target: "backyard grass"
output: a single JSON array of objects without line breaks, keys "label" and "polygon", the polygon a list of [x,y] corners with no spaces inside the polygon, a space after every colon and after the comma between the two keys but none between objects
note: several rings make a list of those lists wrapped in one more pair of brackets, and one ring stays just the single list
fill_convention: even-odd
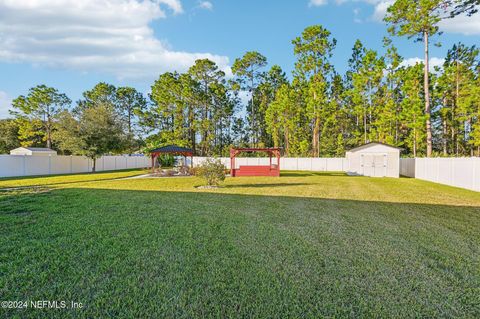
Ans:
[{"label": "backyard grass", "polygon": [[82,302],[83,309],[0,309],[0,316],[24,318],[162,318],[250,317],[259,318],[286,317],[294,318],[343,317],[359,318],[384,317],[480,317],[480,194],[474,192],[412,179],[349,177],[341,173],[286,172],[279,178],[260,177],[227,179],[222,188],[212,190],[196,189],[203,181],[189,177],[145,179],[123,179],[143,172],[131,171],[85,175],[0,180],[0,300],[59,300]]}]

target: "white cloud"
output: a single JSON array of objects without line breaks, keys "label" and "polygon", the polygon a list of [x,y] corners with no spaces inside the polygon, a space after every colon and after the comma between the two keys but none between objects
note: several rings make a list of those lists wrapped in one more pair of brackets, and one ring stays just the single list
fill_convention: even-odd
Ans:
[{"label": "white cloud", "polygon": [[[471,18],[464,14],[456,17],[452,19],[447,19],[440,22],[439,25],[440,30],[448,33],[452,33],[468,35],[476,35],[480,34],[480,17],[477,15],[473,15]],[[387,12],[388,7],[395,2],[392,0],[361,0],[370,3],[374,5],[374,12],[372,16],[373,20],[381,22],[385,16]]]},{"label": "white cloud", "polygon": [[199,3],[198,7],[202,9],[211,10],[213,9],[213,5],[212,2],[208,1],[199,1]]},{"label": "white cloud", "polygon": [[[480,35],[480,15],[478,14],[469,17],[464,14],[451,19],[442,20],[439,24],[440,30],[449,33],[469,35]],[[388,7],[392,5],[396,0],[336,0],[334,1],[337,5],[341,5],[345,3],[351,2],[355,3],[362,2],[373,6],[373,13],[369,19],[378,22],[382,22],[387,12]],[[318,6],[327,4],[328,0],[310,0],[309,6]],[[362,22],[362,20],[357,12],[354,9],[354,22]],[[480,11],[480,6],[478,8]]]},{"label": "white cloud", "polygon": [[325,5],[329,2],[326,0],[310,0],[309,5],[310,7],[314,6],[316,7],[324,5]]},{"label": "white cloud", "polygon": [[157,2],[159,4],[164,4],[171,8],[174,12],[176,14],[182,13],[183,11],[183,9],[180,0],[157,0],[153,2]]},{"label": "white cloud", "polygon": [[[393,4],[395,0],[335,0],[335,4],[340,5],[350,2],[354,2],[356,3],[361,2],[369,4],[374,6],[374,11],[372,15],[369,19],[376,21],[382,21],[386,13],[388,7]],[[310,6],[317,6],[327,4],[328,0],[310,0]],[[359,10],[358,8],[353,10],[355,15],[354,22],[359,23],[363,22],[359,15],[354,10]]]},{"label": "white cloud", "polygon": [[[445,60],[441,58],[435,57],[431,57],[429,61],[429,68],[431,72],[435,71],[435,67],[441,67],[443,64]],[[424,59],[417,57],[412,57],[414,58],[410,58],[403,60],[400,66],[412,66],[416,64],[423,63]]]},{"label": "white cloud", "polygon": [[441,21],[439,25],[440,30],[449,33],[454,33],[468,35],[480,35],[480,16],[477,14],[470,17],[466,15],[460,15],[454,18]]},{"label": "white cloud", "polygon": [[6,92],[2,91],[0,91],[0,119],[10,117],[9,110],[11,110],[11,104],[12,100],[11,99]]},{"label": "white cloud", "polygon": [[363,21],[360,17],[361,11],[359,8],[355,8],[353,11],[354,15],[354,22],[357,23],[363,23]]},{"label": "white cloud", "polygon": [[121,78],[144,77],[155,77],[161,72],[175,70],[184,71],[197,59],[208,58],[215,61],[223,69],[228,68],[229,58],[208,53],[193,53],[173,50],[154,36],[154,32],[150,25],[152,21],[166,17],[168,11],[177,14],[184,12],[180,0],[31,0],[0,0],[0,61],[21,62],[87,71],[107,72]]},{"label": "white cloud", "polygon": [[373,20],[378,21],[383,21],[383,19],[385,16],[387,12],[388,7],[389,7],[396,1],[392,0],[385,0],[381,1],[377,1],[379,2],[375,3],[374,12],[372,16]]}]

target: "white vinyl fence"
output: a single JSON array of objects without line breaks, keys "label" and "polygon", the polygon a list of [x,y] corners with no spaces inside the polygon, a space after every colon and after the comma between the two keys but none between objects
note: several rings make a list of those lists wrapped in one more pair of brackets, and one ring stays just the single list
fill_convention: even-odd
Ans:
[{"label": "white vinyl fence", "polygon": [[480,158],[476,157],[470,158],[415,158],[401,159],[401,175],[438,183],[472,190],[476,191],[480,191]]},{"label": "white vinyl fence", "polygon": [[[480,158],[400,158],[400,174],[406,176],[443,184],[464,188],[480,192]],[[92,172],[92,160],[81,156],[34,156],[12,155],[0,155],[0,177],[6,177],[61,174],[83,173]],[[280,165],[281,170],[314,171],[348,171],[348,161],[344,158],[281,158]],[[140,156],[104,156],[96,160],[96,171],[107,171],[138,168],[146,168],[151,166],[150,157]],[[240,157],[235,159],[237,165],[269,165],[269,158],[252,158]],[[193,157],[194,167],[205,161],[206,157]],[[230,170],[230,158],[219,158],[225,166]],[[190,165],[190,158],[187,158],[187,164]]]},{"label": "white vinyl fence", "polygon": [[480,158],[415,158],[415,178],[468,189],[476,191],[480,191]]},{"label": "white vinyl fence", "polygon": [[415,163],[416,159],[414,158],[401,158],[400,161],[400,175],[414,178],[415,176]]},{"label": "white vinyl fence", "polygon": [[[280,170],[313,171],[347,171],[348,167],[346,158],[281,158],[280,163]],[[235,158],[236,167],[243,165],[269,165],[269,157],[256,158],[239,157]],[[205,161],[207,157],[194,157],[193,160],[194,167]],[[230,170],[230,158],[223,157],[218,159]],[[272,158],[275,164],[276,159]]]},{"label": "white vinyl fence", "polygon": [[[82,156],[34,156],[12,155],[0,155],[0,177],[28,176],[35,175],[72,174],[73,173],[84,173],[91,172],[93,164],[92,160]],[[96,172],[105,171],[139,168],[151,167],[151,161],[149,157],[141,156],[104,156],[96,160]]]}]

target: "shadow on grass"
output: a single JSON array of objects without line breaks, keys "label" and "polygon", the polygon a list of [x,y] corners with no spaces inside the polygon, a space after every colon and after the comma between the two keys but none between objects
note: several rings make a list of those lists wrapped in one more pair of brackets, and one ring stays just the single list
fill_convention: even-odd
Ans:
[{"label": "shadow on grass", "polygon": [[[28,299],[45,295],[59,298],[68,295],[88,306],[74,313],[80,317],[101,317],[106,314],[115,317],[186,317],[193,318],[216,317],[275,317],[280,313],[286,317],[304,317],[307,313],[312,317],[433,317],[439,313],[447,317],[478,317],[478,257],[480,241],[480,207],[401,203],[276,196],[225,194],[210,192],[183,192],[64,188],[41,194],[17,194],[4,201],[0,198],[0,236],[2,268],[0,287],[9,286],[1,291],[4,300]],[[19,312],[14,309],[6,309],[6,317],[36,318],[40,312]],[[44,314],[59,318],[68,315],[60,310]]]},{"label": "shadow on grass", "polygon": [[265,184],[259,183],[254,183],[250,184],[234,184],[224,185],[220,188],[233,188],[231,189],[238,188],[259,188],[278,187],[301,186],[313,185],[315,184],[309,183],[263,183]]},{"label": "shadow on grass", "polygon": [[[66,177],[71,177],[73,178],[77,176],[98,177],[97,179],[78,180],[70,181],[57,182],[33,184],[22,186],[4,186],[6,187],[0,186],[0,191],[4,190],[15,189],[19,189],[41,187],[45,187],[59,185],[64,185],[93,182],[117,180],[126,178],[125,176],[121,176],[112,178],[102,178],[103,175],[108,174],[117,173],[138,171],[138,175],[142,175],[145,171],[141,169],[128,169],[126,170],[120,170],[85,173],[64,174],[54,175],[25,176],[19,177],[12,177],[0,178],[0,182],[4,181],[25,180],[32,180],[49,178]],[[136,175],[128,176],[126,177],[131,177]]]},{"label": "shadow on grass", "polygon": [[281,171],[281,177],[298,177],[319,176],[326,176],[347,177],[352,177],[345,174],[347,173],[341,172],[321,172],[301,171]]}]

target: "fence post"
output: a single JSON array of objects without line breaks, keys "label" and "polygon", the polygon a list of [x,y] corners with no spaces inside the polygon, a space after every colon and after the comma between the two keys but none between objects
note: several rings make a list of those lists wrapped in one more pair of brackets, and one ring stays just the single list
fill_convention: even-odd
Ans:
[{"label": "fence post", "polygon": [[74,156],[70,155],[70,173],[73,173],[73,157]]},{"label": "fence post", "polygon": [[23,176],[26,176],[26,155],[23,155]]},{"label": "fence post", "polygon": [[51,172],[51,157],[52,159],[51,154],[49,154],[49,162],[48,171],[48,175],[49,175],[53,174]]}]

